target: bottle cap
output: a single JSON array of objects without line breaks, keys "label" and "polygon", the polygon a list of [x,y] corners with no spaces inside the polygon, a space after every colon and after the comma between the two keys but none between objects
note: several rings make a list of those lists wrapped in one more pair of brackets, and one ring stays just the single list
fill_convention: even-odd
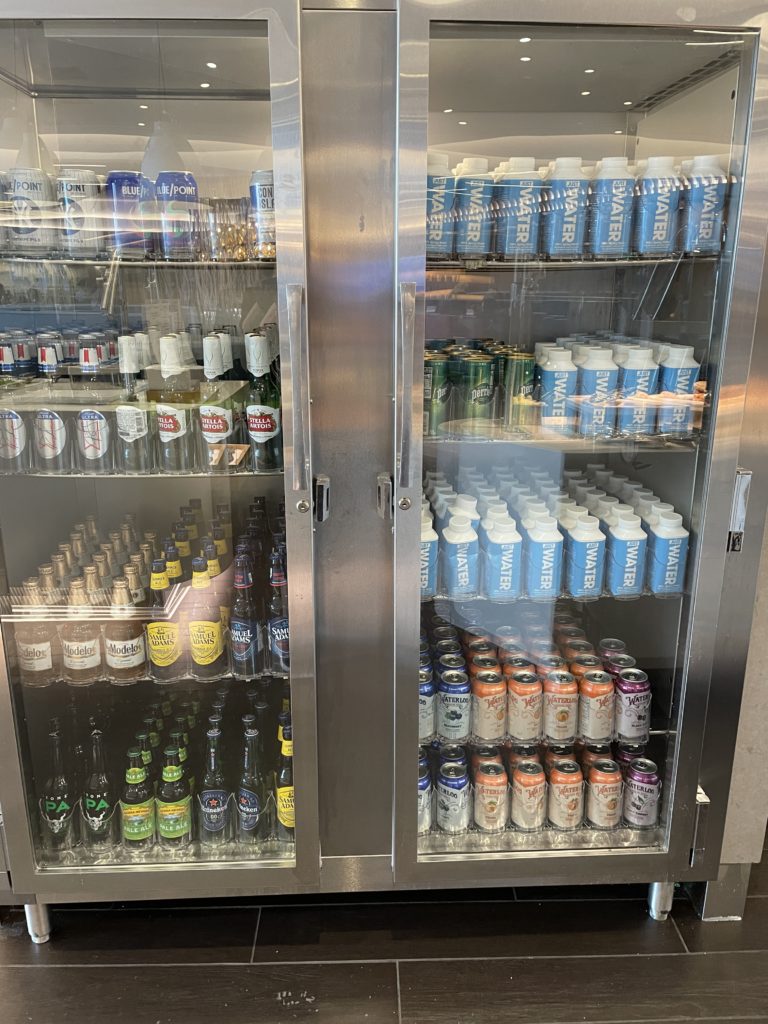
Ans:
[{"label": "bottle cap", "polygon": [[183,369],[180,356],[180,340],[178,335],[172,334],[164,336],[159,339],[160,355],[160,368],[161,376],[165,379],[181,373]]},{"label": "bottle cap", "polygon": [[455,502],[455,506],[458,511],[462,513],[469,513],[473,515],[477,515],[477,499],[468,494],[458,494]]},{"label": "bottle cap", "polygon": [[507,160],[507,170],[514,173],[535,173],[535,158],[531,157],[514,157]]},{"label": "bottle cap", "polygon": [[253,376],[260,377],[266,375],[269,371],[272,360],[271,347],[267,335],[263,333],[250,333],[245,336],[246,359],[248,370]]},{"label": "bottle cap", "polygon": [[232,337],[227,331],[217,333],[221,344],[221,349],[223,364],[225,371],[233,369],[233,352]]},{"label": "bottle cap", "polygon": [[556,347],[549,350],[546,360],[544,364],[544,369],[576,369],[571,353],[568,349],[561,349]]},{"label": "bottle cap", "polygon": [[552,176],[556,177],[559,171],[564,171],[568,172],[575,171],[581,173],[582,167],[582,158],[579,156],[564,156],[555,159],[552,171]]},{"label": "bottle cap", "polygon": [[142,365],[142,353],[140,340],[136,337],[128,335],[118,337],[118,360],[120,373],[125,374],[134,374],[140,372]]},{"label": "bottle cap", "polygon": [[488,161],[486,158],[478,157],[470,157],[464,159],[462,173],[465,174],[478,174],[487,173],[488,169]]},{"label": "bottle cap", "polygon": [[223,375],[225,368],[222,349],[221,336],[216,334],[206,336],[203,340],[203,369],[204,375],[208,380],[212,380]]},{"label": "bottle cap", "polygon": [[647,159],[647,164],[644,172],[645,176],[655,176],[661,173],[668,175],[674,175],[674,158],[670,156],[652,156]]},{"label": "bottle cap", "polygon": [[448,173],[450,165],[450,157],[448,153],[434,152],[428,152],[428,171],[439,171]]},{"label": "bottle cap", "polygon": [[465,530],[471,527],[470,519],[466,516],[462,515],[452,515],[450,519],[449,525],[452,530],[459,531]]}]

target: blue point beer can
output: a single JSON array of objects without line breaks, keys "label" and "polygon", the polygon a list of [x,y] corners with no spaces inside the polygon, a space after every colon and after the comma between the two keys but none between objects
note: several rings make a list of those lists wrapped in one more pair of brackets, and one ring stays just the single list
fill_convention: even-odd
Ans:
[{"label": "blue point beer can", "polygon": [[195,258],[199,232],[197,228],[199,212],[199,200],[197,184],[192,174],[181,171],[164,171],[159,174],[155,184],[155,190],[160,220],[160,247],[163,258],[167,260],[191,260]]},{"label": "blue point beer can", "polygon": [[105,186],[107,207],[109,211],[110,227],[112,236],[109,248],[124,259],[143,259],[151,250],[151,233],[143,229],[142,204],[152,183],[137,171],[115,170],[109,173]]}]

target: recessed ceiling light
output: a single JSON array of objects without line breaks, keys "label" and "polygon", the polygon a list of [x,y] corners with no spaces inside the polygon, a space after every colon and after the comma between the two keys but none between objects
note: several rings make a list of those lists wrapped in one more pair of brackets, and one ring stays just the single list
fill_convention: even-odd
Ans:
[{"label": "recessed ceiling light", "polygon": [[584,72],[586,74],[590,74],[595,73],[595,69],[590,69],[585,69]]},{"label": "recessed ceiling light", "polygon": [[146,125],[147,124],[143,122],[139,122],[137,123],[139,127],[145,127]]},{"label": "recessed ceiling light", "polygon": [[631,106],[633,101],[624,101],[624,106]]},{"label": "recessed ceiling light", "polygon": [[521,37],[519,40],[520,43],[528,43],[531,41],[531,37],[530,37],[524,36],[526,37]]},{"label": "recessed ceiling light", "polygon": [[462,126],[465,126],[469,123],[466,121],[461,120],[457,123]]},{"label": "recessed ceiling light", "polygon": [[591,95],[591,92],[587,90],[581,92],[581,96],[587,96]]},{"label": "recessed ceiling light", "polygon": [[148,105],[144,104],[140,104],[139,109],[146,110],[148,109]]},{"label": "recessed ceiling light", "polygon": [[531,58],[526,56],[524,56],[520,58],[521,63],[522,62],[530,62],[531,60]]},{"label": "recessed ceiling light", "polygon": [[206,89],[210,87],[210,83],[206,82],[199,83],[201,88]]},{"label": "recessed ceiling light", "polygon": [[622,135],[623,133],[624,132],[620,129],[616,129],[618,130],[614,130],[614,134],[618,135]]},{"label": "recessed ceiling light", "polygon": [[217,68],[217,64],[213,62],[207,62],[206,66],[210,69],[215,69]]},{"label": "recessed ceiling light", "polygon": [[443,111],[444,114],[449,114],[453,112],[453,108],[445,108]]}]

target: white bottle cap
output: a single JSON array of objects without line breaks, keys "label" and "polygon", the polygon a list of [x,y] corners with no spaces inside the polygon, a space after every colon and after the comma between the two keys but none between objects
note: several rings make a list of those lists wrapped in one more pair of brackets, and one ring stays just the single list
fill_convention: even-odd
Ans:
[{"label": "white bottle cap", "polygon": [[220,340],[221,346],[222,359],[224,370],[229,370],[233,369],[233,360],[232,337],[228,332],[219,332],[218,336]]},{"label": "white bottle cap", "polygon": [[674,158],[670,156],[652,156],[648,158],[646,167],[644,173],[646,177],[658,176],[662,174],[666,176],[674,176],[675,172],[674,162]]},{"label": "white bottle cap", "polygon": [[647,502],[654,502],[660,500],[649,488],[642,488],[641,489],[635,490],[631,496],[626,499],[636,510],[639,504],[644,501]]},{"label": "white bottle cap", "polygon": [[677,367],[699,365],[693,356],[694,348],[690,346],[675,345],[668,348],[662,360],[663,366],[673,367]]},{"label": "white bottle cap", "polygon": [[259,332],[246,334],[245,339],[246,361],[249,372],[256,377],[265,376],[269,371],[271,363],[271,347],[267,335]]},{"label": "white bottle cap", "polygon": [[681,514],[673,512],[661,512],[659,516],[654,528],[657,533],[678,532],[683,529],[683,519]]},{"label": "white bottle cap", "polygon": [[652,369],[656,364],[652,348],[639,345],[634,346],[627,346],[627,352],[622,365],[627,369]]},{"label": "white bottle cap", "polygon": [[637,529],[641,528],[641,522],[640,517],[630,512],[628,513],[619,513],[617,525],[622,529]]},{"label": "white bottle cap", "polygon": [[462,174],[480,174],[487,173],[488,169],[488,161],[486,158],[477,157],[464,158]]},{"label": "white bottle cap", "polygon": [[595,511],[597,515],[600,519],[604,519],[613,513],[613,509],[619,504],[619,498],[608,495],[599,499]]},{"label": "white bottle cap", "polygon": [[534,358],[537,363],[542,364],[545,362],[549,351],[558,347],[556,342],[534,342]]},{"label": "white bottle cap", "polygon": [[557,177],[559,172],[570,173],[574,171],[581,173],[582,167],[582,158],[578,156],[563,156],[555,159],[552,171],[552,176]]},{"label": "white bottle cap", "polygon": [[621,503],[614,507],[613,513],[616,521],[626,522],[640,518],[636,513],[632,506]]},{"label": "white bottle cap", "polygon": [[118,360],[119,372],[122,374],[136,374],[140,372],[141,368],[141,357],[142,355],[140,341],[136,336],[124,335],[118,338]]},{"label": "white bottle cap", "polygon": [[651,516],[657,517],[663,513],[674,512],[674,506],[669,503],[659,501],[652,504],[651,507]]},{"label": "white bottle cap", "polygon": [[486,517],[494,519],[504,519],[509,516],[507,503],[499,499],[496,501],[488,503],[486,511]]},{"label": "white bottle cap", "polygon": [[628,158],[625,156],[604,156],[601,161],[601,170],[614,169],[624,169],[628,168]]},{"label": "white bottle cap", "polygon": [[209,380],[222,376],[225,371],[222,349],[221,335],[212,334],[214,335],[207,335],[203,340],[203,368],[204,376]]},{"label": "white bottle cap", "polygon": [[559,530],[557,521],[554,517],[548,516],[544,516],[535,520],[529,533],[543,540],[562,540],[562,535]]},{"label": "white bottle cap", "polygon": [[587,515],[576,519],[570,531],[574,536],[587,538],[593,536],[602,537],[602,532],[600,528],[599,520],[593,516]]},{"label": "white bottle cap", "polygon": [[613,357],[612,347],[598,347],[592,346],[587,349],[585,359],[581,364],[583,368],[592,369],[616,369],[616,365]]},{"label": "white bottle cap", "polygon": [[450,158],[449,154],[440,152],[431,152],[428,152],[428,170],[448,173],[450,166]]},{"label": "white bottle cap", "polygon": [[694,156],[691,169],[695,173],[709,173],[718,172],[722,175],[724,175],[723,165],[722,161],[728,162],[728,158],[714,154]]},{"label": "white bottle cap", "polygon": [[469,513],[472,517],[477,517],[477,499],[471,495],[464,493],[457,494],[456,503],[456,509],[462,513]]},{"label": "white bottle cap", "polygon": [[535,158],[531,157],[512,157],[507,162],[509,172],[522,173],[528,173],[535,172]]},{"label": "white bottle cap", "polygon": [[606,496],[606,492],[598,489],[599,490],[593,490],[585,494],[584,499],[584,503],[591,513],[596,509],[599,501]]},{"label": "white bottle cap", "polygon": [[556,347],[549,350],[546,361],[544,365],[545,369],[562,370],[576,369],[571,353],[568,349],[561,349]]},{"label": "white bottle cap", "polygon": [[623,502],[632,505],[633,503],[632,499],[637,492],[645,489],[643,484],[641,482],[629,480],[623,484],[619,493]]},{"label": "white bottle cap", "polygon": [[520,542],[522,539],[513,520],[494,520],[490,528],[488,536],[489,541],[500,543],[505,543]]},{"label": "white bottle cap", "polygon": [[180,340],[178,335],[173,334],[163,336],[159,339],[160,355],[160,368],[161,376],[165,379],[181,373],[183,369],[180,356]]}]

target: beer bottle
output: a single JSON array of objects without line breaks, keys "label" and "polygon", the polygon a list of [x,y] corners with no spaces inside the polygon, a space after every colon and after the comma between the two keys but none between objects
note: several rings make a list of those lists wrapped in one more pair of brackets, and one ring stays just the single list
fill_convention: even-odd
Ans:
[{"label": "beer bottle", "polygon": [[51,750],[51,774],[45,784],[41,805],[43,834],[46,847],[53,850],[61,850],[69,847],[75,838],[73,817],[74,797],[72,784],[66,775],[64,766],[61,735],[57,730],[49,734]]},{"label": "beer bottle", "polygon": [[85,520],[86,532],[86,536],[91,552],[94,553],[98,551],[101,540],[96,516],[92,515],[88,515]]},{"label": "beer bottle", "polygon": [[228,472],[227,444],[233,443],[237,412],[233,398],[226,392],[227,385],[223,383],[225,372],[221,340],[218,335],[212,334],[203,338],[203,372],[205,380],[200,387],[200,402],[199,409],[201,444],[201,467],[211,473],[224,473]]},{"label": "beer bottle", "polygon": [[271,374],[272,355],[269,340],[265,334],[248,334],[245,339],[247,364],[250,382],[246,405],[247,427],[251,451],[251,469],[256,472],[267,472],[282,468],[282,445],[280,391]]},{"label": "beer bottle", "polygon": [[84,840],[87,846],[96,847],[109,845],[114,841],[115,823],[115,800],[111,783],[106,771],[103,744],[103,733],[98,729],[93,729],[91,735],[91,759],[90,772],[85,785],[81,801],[83,821]]},{"label": "beer bottle", "polygon": [[152,846],[154,842],[156,817],[155,800],[142,759],[140,750],[134,746],[128,753],[128,766],[125,776],[125,783],[120,802],[121,831],[123,843],[128,850],[140,850]]},{"label": "beer bottle", "polygon": [[176,582],[184,582],[190,580],[192,575],[191,570],[192,556],[190,539],[186,528],[183,523],[179,521],[173,526],[173,539],[176,547],[179,553],[182,569],[182,577]]},{"label": "beer bottle", "polygon": [[146,771],[147,780],[153,792],[157,789],[157,771],[154,759],[154,754],[150,740],[150,734],[146,731],[140,731],[135,734],[135,740],[139,747],[141,755],[142,763]]},{"label": "beer bottle", "polygon": [[70,685],[85,686],[93,683],[100,678],[102,671],[102,654],[101,633],[98,623],[87,620],[91,607],[85,588],[84,579],[71,581],[68,598],[68,611],[69,619],[61,630],[63,677]]},{"label": "beer bottle", "polygon": [[80,354],[81,384],[78,390],[83,406],[76,414],[75,427],[77,462],[78,468],[85,473],[110,473],[113,467],[113,435],[112,414],[109,410],[102,411],[97,408],[97,404],[102,400],[99,389],[105,387],[99,380],[99,359],[96,345],[86,344],[81,347]]},{"label": "beer bottle", "polygon": [[191,383],[189,372],[181,363],[181,347],[178,335],[169,335],[160,338],[160,372],[164,382],[156,404],[158,440],[158,464],[161,471],[167,473],[189,473],[195,470],[194,443],[194,426],[190,413],[192,406],[196,404],[197,395]]},{"label": "beer bottle", "polygon": [[105,557],[110,578],[110,582],[121,574],[116,562],[113,545],[109,542],[100,543],[100,552]]},{"label": "beer bottle", "polygon": [[247,558],[240,556],[235,561],[234,596],[230,620],[230,639],[233,674],[238,678],[250,679],[259,674],[263,666],[263,646],[262,627],[255,599],[252,574]]},{"label": "beer bottle", "polygon": [[146,591],[149,586],[149,579],[151,568],[151,561],[145,572],[145,563],[143,555],[140,551],[130,555],[129,563],[134,569],[139,580],[141,588],[144,593],[142,603],[146,605]]},{"label": "beer bottle", "polygon": [[169,583],[164,560],[158,559],[153,562],[150,584],[150,604],[153,614],[146,626],[147,642],[151,675],[153,679],[160,681],[176,680],[186,674],[187,666],[187,655],[179,623],[165,616],[164,611],[169,589]]},{"label": "beer bottle", "polygon": [[226,652],[224,642],[220,608],[209,577],[206,561],[201,558],[194,558],[192,565],[193,574],[192,581],[191,607],[189,612],[188,629],[191,661],[190,670],[193,677],[201,680],[214,679],[226,672],[228,668]]},{"label": "beer bottle", "polygon": [[222,523],[227,540],[231,540],[233,535],[231,517],[231,510],[229,504],[225,503],[217,503],[216,508],[216,518]]},{"label": "beer bottle", "polygon": [[268,648],[272,673],[288,674],[290,670],[290,639],[287,594],[287,581],[283,557],[280,550],[274,550],[270,558],[270,592],[267,622]]},{"label": "beer bottle", "polygon": [[173,586],[183,581],[183,569],[178,548],[171,542],[165,550],[166,564],[166,570],[170,585]]},{"label": "beer bottle", "polygon": [[176,747],[165,747],[162,775],[157,791],[157,826],[159,842],[165,846],[186,846],[191,841],[192,823],[192,811],[190,789],[180,764],[180,752]]},{"label": "beer bottle", "polygon": [[34,414],[32,424],[34,466],[39,473],[48,474],[65,474],[71,472],[72,466],[71,454],[73,429],[71,413],[60,412],[49,406],[38,409]]},{"label": "beer bottle", "polygon": [[146,606],[146,594],[140,580],[139,575],[135,566],[131,564],[126,564],[123,568],[124,578],[127,584],[132,603],[136,607],[141,607]]},{"label": "beer bottle", "polygon": [[189,505],[180,507],[180,521],[187,531],[188,540],[192,543],[199,540],[201,524],[198,519],[192,506]]},{"label": "beer bottle", "polygon": [[160,553],[158,546],[158,537],[156,531],[144,531],[142,535],[143,538],[142,549],[144,544],[148,544],[151,548],[150,563],[150,569],[151,567],[151,561],[158,557]]},{"label": "beer bottle", "polygon": [[223,572],[228,568],[231,560],[230,557],[229,546],[224,529],[219,520],[214,520],[211,524],[211,533],[221,568]]},{"label": "beer bottle", "polygon": [[70,534],[70,541],[73,557],[77,566],[83,569],[90,564],[90,558],[86,548],[84,536],[80,531],[75,531]]},{"label": "beer bottle", "polygon": [[146,676],[147,670],[147,660],[146,647],[142,623],[136,617],[126,577],[119,577],[114,584],[111,605],[112,620],[105,625],[104,632],[105,655],[108,678],[116,685],[126,685],[134,683]]},{"label": "beer bottle", "polygon": [[16,623],[15,628],[16,651],[22,684],[33,686],[49,686],[57,676],[56,630],[54,625],[41,619],[35,622],[34,616],[42,616],[44,612],[44,598],[37,579],[30,579],[23,582],[23,594],[25,614],[29,616],[29,621]]},{"label": "beer bottle", "polygon": [[195,786],[195,780],[189,760],[189,738],[186,729],[177,727],[169,733],[169,742],[179,751],[179,761],[185,778],[190,788],[190,792],[194,792]]},{"label": "beer bottle", "polygon": [[148,587],[149,576],[151,572],[152,563],[157,556],[154,554],[155,549],[153,544],[145,541],[139,545],[138,550],[142,558],[143,564],[142,577],[147,581],[146,584]]},{"label": "beer bottle", "polygon": [[207,745],[206,764],[199,795],[200,811],[200,838],[203,843],[209,845],[218,845],[226,841],[228,837],[229,799],[230,795],[221,762],[220,749],[221,731],[216,728],[210,728],[207,732]]},{"label": "beer bottle", "polygon": [[50,561],[38,567],[39,583],[41,602],[42,605],[49,608],[58,606],[62,604],[62,596],[57,589],[54,574],[54,569],[53,565]]},{"label": "beer bottle", "polygon": [[287,842],[293,842],[295,837],[295,811],[294,800],[292,727],[288,725],[284,727],[281,747],[280,762],[277,775],[276,795],[277,817],[277,831],[278,839]]},{"label": "beer bottle", "polygon": [[64,558],[67,571],[68,579],[71,581],[82,577],[82,571],[80,567],[76,565],[73,555],[70,543],[63,542],[58,545],[58,553]]},{"label": "beer bottle", "polygon": [[105,554],[100,552],[93,555],[93,565],[96,567],[99,583],[98,591],[102,594],[98,604],[104,603],[104,599],[108,593],[112,579],[109,570],[109,564]]},{"label": "beer bottle", "polygon": [[188,499],[188,504],[185,508],[191,509],[195,518],[195,521],[199,530],[203,529],[204,523],[204,516],[202,499],[193,497]]},{"label": "beer bottle", "polygon": [[267,819],[264,782],[258,758],[258,732],[254,729],[249,729],[245,735],[245,740],[242,767],[237,796],[238,822],[237,838],[239,842],[247,844],[254,843],[267,837]]},{"label": "beer bottle", "polygon": [[137,338],[122,335],[118,340],[118,351],[119,369],[122,381],[121,403],[115,409],[116,421],[115,458],[117,472],[129,474],[146,474],[153,470],[154,422],[146,402],[146,393],[140,392],[138,381],[142,366],[141,347]]},{"label": "beer bottle", "polygon": [[115,531],[110,531],[108,535],[112,548],[116,565],[120,571],[129,560],[129,553],[123,544],[121,532],[117,530]]}]

